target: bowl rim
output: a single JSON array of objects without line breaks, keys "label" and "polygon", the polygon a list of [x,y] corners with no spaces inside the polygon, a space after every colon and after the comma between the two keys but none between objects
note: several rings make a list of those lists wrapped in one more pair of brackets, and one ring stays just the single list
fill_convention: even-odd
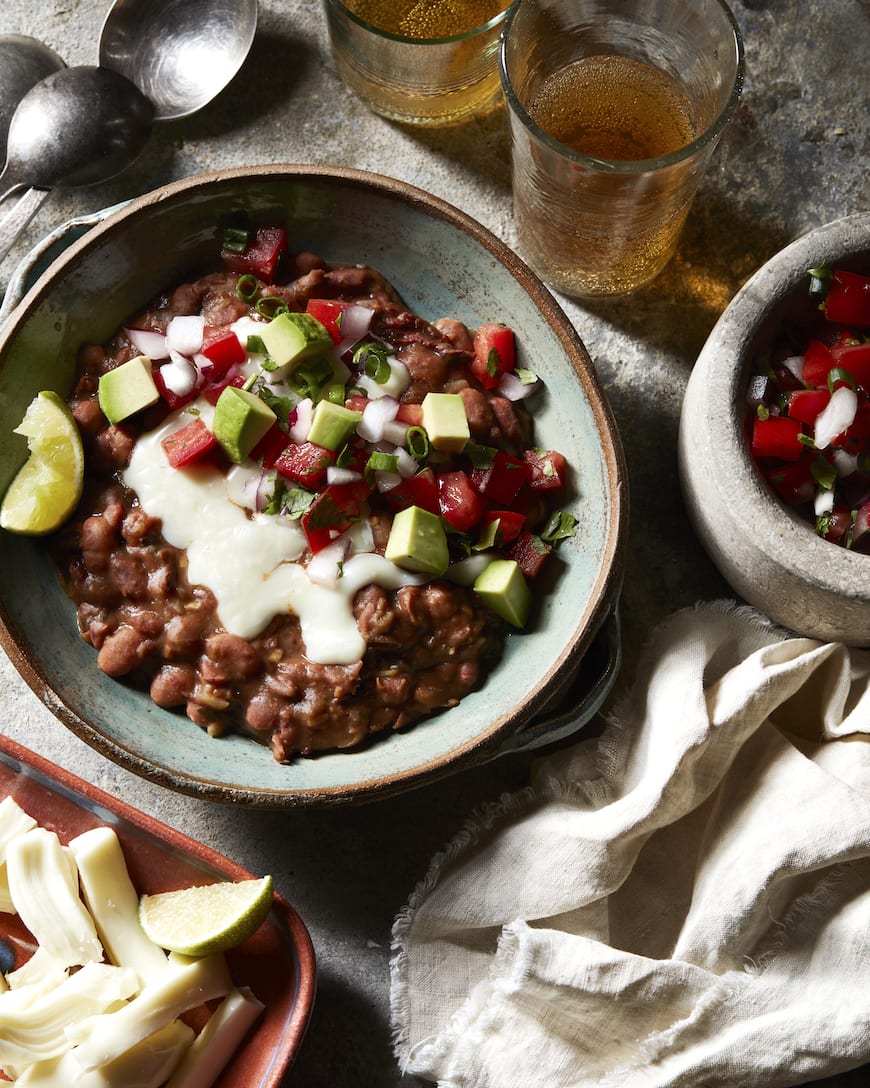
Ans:
[{"label": "bowl rim", "polygon": [[385,776],[334,786],[264,792],[187,775],[153,764],[106,735],[55,691],[19,647],[0,601],[0,643],[29,686],[71,731],[107,757],[147,779],[180,792],[251,807],[278,807],[366,800],[392,795],[454,772],[457,762],[467,767],[498,756],[499,744],[564,693],[621,589],[627,544],[628,490],[624,454],[613,414],[587,349],[554,296],[516,254],[481,223],[448,202],[399,179],[352,168],[312,164],[277,163],[225,168],[195,175],[164,185],[110,211],[107,216],[75,241],[42,272],[0,328],[0,360],[8,340],[39,306],[41,298],[55,278],[74,266],[93,247],[123,230],[128,221],[164,204],[184,200],[204,188],[260,180],[279,182],[312,181],[360,187],[403,202],[418,211],[460,229],[499,262],[518,282],[558,340],[584,394],[598,432],[608,488],[608,527],[601,553],[601,564],[585,610],[585,627],[578,622],[563,653],[550,664],[539,685],[483,730],[457,747]]},{"label": "bowl rim", "polygon": [[[826,261],[830,264],[870,264],[870,211],[845,216],[811,229],[774,254],[747,280],[718,320],[699,355],[690,379],[680,425],[680,460],[683,477],[691,477],[695,469],[688,439],[700,435],[702,414],[705,450],[717,449],[733,471],[727,480],[704,459],[704,466],[721,505],[735,525],[746,522],[746,509],[752,509],[753,541],[773,561],[794,572],[804,582],[830,593],[870,601],[870,557],[835,545],[818,536],[811,524],[781,501],[759,473],[744,437],[744,397],[752,363],[765,335],[775,326],[786,304],[797,299],[808,270]],[[696,405],[706,409],[693,417]],[[729,359],[739,359],[739,365],[728,365]]]}]

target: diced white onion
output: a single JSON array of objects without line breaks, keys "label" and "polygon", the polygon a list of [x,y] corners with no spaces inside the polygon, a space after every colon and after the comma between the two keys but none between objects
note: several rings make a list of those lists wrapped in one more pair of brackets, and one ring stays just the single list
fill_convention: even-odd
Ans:
[{"label": "diced white onion", "polygon": [[363,474],[353,469],[331,465],[327,467],[326,476],[327,484],[332,485],[341,485],[355,483],[363,479]]},{"label": "diced white onion", "polygon": [[858,457],[841,448],[835,448],[832,452],[832,460],[838,476],[842,478],[848,477],[858,470]]},{"label": "diced white onion", "polygon": [[834,439],[845,431],[853,422],[857,411],[858,399],[855,391],[847,386],[839,386],[833,393],[829,402],[816,419],[814,431],[815,448],[826,449]]},{"label": "diced white onion", "polygon": [[460,585],[472,585],[477,578],[495,557],[492,553],[480,552],[466,557],[450,565],[444,576]]},{"label": "diced white onion", "polygon": [[416,474],[420,470],[420,465],[407,449],[401,447],[397,447],[394,452],[398,459],[397,466],[397,470],[400,476],[404,478],[408,478]]},{"label": "diced white onion", "polygon": [[368,333],[373,315],[373,311],[367,307],[356,304],[351,304],[342,310],[339,326],[342,335],[342,339],[337,348],[339,356],[352,347]]},{"label": "diced white onion", "polygon": [[374,472],[376,487],[381,494],[392,490],[400,484],[403,478],[400,473],[388,470],[382,470]]},{"label": "diced white onion", "polygon": [[177,315],[170,320],[166,332],[166,342],[170,352],[177,351],[186,356],[192,356],[201,351],[203,342],[204,318],[200,315]]},{"label": "diced white onion", "polygon": [[160,368],[160,374],[167,389],[179,397],[186,396],[196,388],[198,373],[192,364],[186,360],[179,357]]},{"label": "diced white onion", "polygon": [[383,431],[385,424],[394,420],[399,407],[399,401],[390,396],[381,396],[380,398],[370,400],[364,409],[362,418],[357,425],[357,434],[367,442],[381,442],[384,436]]},{"label": "diced white onion", "polygon": [[340,564],[344,562],[350,550],[350,541],[346,534],[343,534],[312,556],[306,568],[307,577],[314,583],[326,586],[335,586],[340,575]]},{"label": "diced white onion", "polygon": [[125,333],[138,351],[155,362],[169,357],[169,349],[166,343],[166,338],[164,334],[154,330],[147,330],[131,328],[125,328]]},{"label": "diced white onion", "polygon": [[834,495],[833,490],[827,489],[819,489],[815,495],[814,504],[814,512],[817,517],[832,511],[834,506]]},{"label": "diced white onion", "polygon": [[798,380],[803,381],[804,356],[790,356],[783,360],[781,365],[791,372]]},{"label": "diced white onion", "polygon": [[372,399],[377,399],[387,397],[398,398],[410,384],[411,380],[410,374],[404,364],[396,358],[391,357],[387,359],[390,369],[390,376],[386,382],[380,383],[364,374],[361,375],[357,382],[358,386]]},{"label": "diced white onion", "polygon": [[513,372],[507,371],[502,374],[496,387],[498,393],[510,401],[517,401],[522,400],[532,395],[540,388],[541,384],[539,379],[529,383],[525,383]]},{"label": "diced white onion", "polygon": [[295,407],[295,418],[289,429],[290,438],[297,443],[301,443],[307,440],[311,425],[314,407],[312,400],[304,397]]},{"label": "diced white onion", "polygon": [[352,524],[345,535],[350,541],[352,552],[357,554],[362,553],[369,553],[374,551],[374,536],[369,518],[361,518]]},{"label": "diced white onion", "polygon": [[407,439],[407,433],[410,425],[397,419],[385,421],[382,430],[382,436],[384,440],[398,447],[402,447]]}]

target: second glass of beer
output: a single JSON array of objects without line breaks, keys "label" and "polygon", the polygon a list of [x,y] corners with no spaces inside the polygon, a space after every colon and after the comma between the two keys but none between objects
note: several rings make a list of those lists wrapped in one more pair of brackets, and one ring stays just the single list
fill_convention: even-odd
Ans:
[{"label": "second glass of beer", "polygon": [[545,281],[571,297],[590,297],[626,294],[655,278],[671,258],[703,173],[743,89],[743,45],[733,14],[722,0],[523,0],[509,12],[501,46],[500,71],[511,122],[514,208],[520,251]]}]

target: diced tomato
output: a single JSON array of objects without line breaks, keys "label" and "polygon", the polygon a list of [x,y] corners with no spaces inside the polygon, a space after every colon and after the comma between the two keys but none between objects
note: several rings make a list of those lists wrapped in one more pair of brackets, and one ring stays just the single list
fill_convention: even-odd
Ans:
[{"label": "diced tomato", "polygon": [[225,374],[232,365],[245,363],[246,357],[246,349],[232,329],[206,326],[203,335],[202,354],[213,364],[213,370],[209,377],[213,380]]},{"label": "diced tomato", "polygon": [[288,251],[288,241],[285,228],[278,226],[265,226],[257,229],[242,253],[233,252],[224,248],[221,252],[221,257],[226,267],[231,271],[243,274],[252,274],[267,284],[273,283],[281,256]]},{"label": "diced tomato", "polygon": [[417,506],[431,513],[440,514],[439,491],[435,475],[431,468],[425,468],[413,476],[403,479],[400,484],[386,492],[385,496],[392,507],[397,510],[412,506]]},{"label": "diced tomato", "polygon": [[453,472],[443,473],[437,476],[439,512],[452,526],[461,532],[466,532],[479,522],[484,510],[484,503],[479,493],[474,489],[468,476],[464,471],[458,470]]},{"label": "diced tomato", "polygon": [[341,343],[342,335],[340,327],[340,314],[350,303],[331,299],[309,299],[306,306],[306,311],[323,324],[335,344]]},{"label": "diced tomato", "polygon": [[522,487],[531,477],[531,468],[526,462],[499,450],[495,454],[489,467],[472,469],[471,480],[477,490],[489,503],[502,507],[511,505]]},{"label": "diced tomato", "polygon": [[533,579],[539,574],[552,549],[550,545],[528,530],[523,530],[507,554],[507,558],[515,560],[523,574],[528,578]]},{"label": "diced tomato", "polygon": [[161,444],[172,467],[179,468],[202,459],[216,448],[218,441],[200,417],[196,417],[189,423],[161,440]]},{"label": "diced tomato", "polygon": [[496,386],[502,374],[514,370],[516,355],[514,332],[504,325],[493,323],[485,323],[477,329],[474,338],[474,354],[471,365],[472,374],[486,388],[492,388]]},{"label": "diced tomato", "polygon": [[865,327],[870,326],[870,277],[843,270],[834,270],[824,303],[825,317],[832,321]]},{"label": "diced tomato", "polygon": [[809,462],[801,461],[783,466],[779,466],[769,472],[767,477],[771,485],[783,501],[790,505],[799,505],[813,501],[815,493],[816,482],[810,470]]},{"label": "diced tomato", "polygon": [[250,455],[252,459],[268,469],[274,467],[277,460],[290,443],[288,437],[276,423],[269,429],[252,450]]},{"label": "diced tomato", "polygon": [[206,385],[202,392],[203,395],[210,404],[215,405],[224,389],[231,385],[240,388],[244,386],[246,379],[242,374],[236,374],[229,377],[225,375],[217,380]]},{"label": "diced tomato", "polygon": [[864,343],[849,343],[835,346],[830,349],[836,367],[846,370],[852,375],[857,385],[865,389],[870,389],[870,342]]},{"label": "diced tomato", "polygon": [[827,386],[828,373],[836,364],[830,349],[821,340],[813,339],[808,344],[804,355],[803,374],[803,381],[807,386],[815,388]]},{"label": "diced tomato", "polygon": [[843,446],[854,453],[860,452],[870,434],[870,402],[862,398],[859,402],[855,417],[843,436],[839,436],[834,444]]},{"label": "diced tomato", "polygon": [[360,394],[350,394],[345,401],[345,407],[352,411],[363,412],[369,402],[369,398]]},{"label": "diced tomato", "polygon": [[771,416],[766,419],[755,418],[753,422],[752,445],[752,454],[757,457],[773,457],[788,461],[799,461],[804,448],[798,437],[802,432],[802,426],[799,420],[783,416]]},{"label": "diced tomato", "polygon": [[299,443],[289,443],[274,461],[274,467],[284,476],[297,482],[310,489],[317,487],[325,478],[328,467],[335,462],[335,452],[310,442]]},{"label": "diced tomato", "polygon": [[523,514],[511,510],[499,509],[486,510],[481,521],[484,526],[497,522],[496,541],[497,546],[509,543],[517,539],[525,524],[526,519]]},{"label": "diced tomato", "polygon": [[824,517],[824,531],[819,533],[825,539],[834,543],[840,543],[847,531],[851,523],[851,512],[848,508],[836,507],[832,512]]},{"label": "diced tomato", "polygon": [[161,367],[155,367],[152,372],[153,379],[162,399],[166,404],[170,410],[176,410],[190,403],[199,394],[199,388],[195,386],[189,393],[182,395],[177,394],[171,389],[167,385],[161,373]]},{"label": "diced tomato", "polygon": [[413,403],[409,404],[400,403],[396,417],[397,420],[410,426],[422,426],[422,405]]},{"label": "diced tomato", "polygon": [[562,454],[553,450],[546,451],[537,449],[530,449],[525,451],[523,455],[524,459],[531,469],[529,484],[532,489],[547,490],[562,488],[565,484],[566,460]]},{"label": "diced tomato", "polygon": [[814,424],[817,417],[830,401],[830,394],[827,389],[805,389],[791,392],[788,396],[788,415],[792,418],[809,425]]},{"label": "diced tomato", "polygon": [[330,485],[320,493],[300,520],[310,550],[313,554],[325,547],[348,529],[360,515],[359,489],[351,485]]}]

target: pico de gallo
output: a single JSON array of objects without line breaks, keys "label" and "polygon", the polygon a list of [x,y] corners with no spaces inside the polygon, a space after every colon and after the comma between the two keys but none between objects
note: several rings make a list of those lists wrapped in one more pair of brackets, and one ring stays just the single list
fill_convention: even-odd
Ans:
[{"label": "pico de gallo", "polygon": [[826,265],[809,271],[805,318],[781,327],[769,352],[757,360],[747,393],[751,412],[751,450],[758,467],[779,498],[807,518],[821,537],[835,544],[861,552],[870,552],[870,313],[870,276]]},{"label": "pico de gallo", "polygon": [[107,674],[145,685],[158,706],[180,709],[212,734],[236,729],[268,742],[279,762],[314,751],[347,748],[453,705],[483,682],[508,632],[526,626],[547,559],[577,528],[565,453],[534,443],[534,406],[543,389],[508,324],[488,320],[473,329],[450,317],[431,322],[409,310],[389,282],[367,265],[331,265],[318,255],[293,251],[285,227],[270,225],[224,233],[219,270],[166,291],[104,344],[83,344],[71,407],[86,445],[85,497],[76,520],[63,534],[65,585],[77,604],[80,628]]}]

